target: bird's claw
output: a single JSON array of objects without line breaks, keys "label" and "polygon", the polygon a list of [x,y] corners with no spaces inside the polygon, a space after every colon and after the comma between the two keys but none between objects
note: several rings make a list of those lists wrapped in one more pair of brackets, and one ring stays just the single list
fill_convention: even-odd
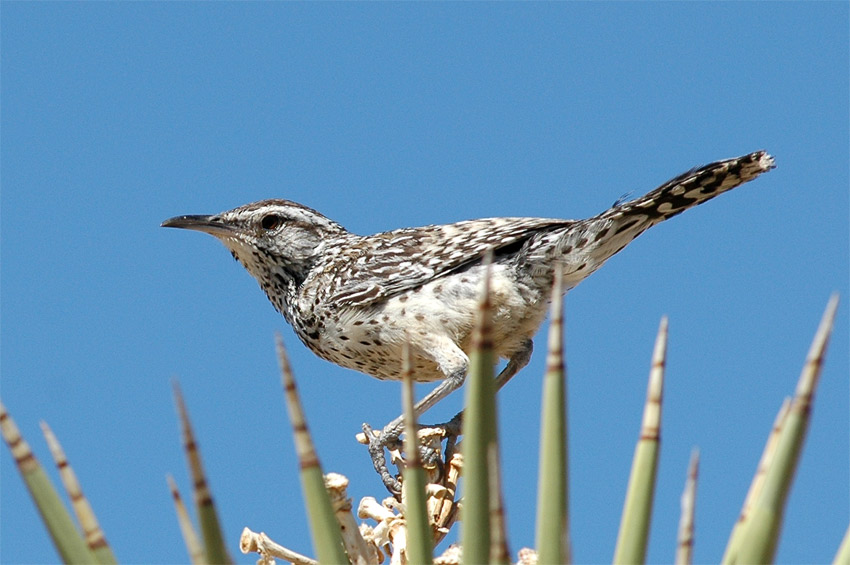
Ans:
[{"label": "bird's claw", "polygon": [[[362,427],[368,442],[368,450],[374,467],[388,491],[395,497],[401,494],[401,482],[389,472],[386,460],[385,449],[392,451],[402,449],[401,430],[391,423],[382,429],[380,433],[376,433],[369,424],[364,423]],[[462,420],[463,412],[460,412],[449,421],[439,425],[419,426],[442,431],[442,437],[447,439],[446,450],[446,458],[451,457],[457,438],[462,432]],[[432,445],[419,445],[419,453],[423,466],[428,468],[442,465],[442,454],[438,443],[436,448]]]},{"label": "bird's claw", "polygon": [[372,427],[365,422],[362,427],[368,441],[368,449],[374,468],[381,478],[384,485],[392,495],[397,496],[401,495],[401,484],[396,477],[392,476],[389,471],[387,465],[384,451],[385,447],[396,446],[399,441],[399,432],[388,433],[387,427],[378,434],[375,434]]}]

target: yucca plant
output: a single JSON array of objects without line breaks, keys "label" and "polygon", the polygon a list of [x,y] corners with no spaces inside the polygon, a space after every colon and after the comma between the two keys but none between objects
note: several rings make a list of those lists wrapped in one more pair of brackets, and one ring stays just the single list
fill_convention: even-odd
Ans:
[{"label": "yucca plant", "polygon": [[[406,429],[404,451],[391,453],[402,476],[402,496],[378,502],[373,496],[362,499],[356,512],[363,523],[355,521],[344,475],[323,474],[281,338],[276,339],[286,402],[295,439],[309,522],[318,561],[275,543],[264,534],[244,529],[240,543],[242,553],[258,553],[264,563],[276,558],[295,563],[381,563],[389,555],[391,563],[432,563],[432,549],[445,537],[463,511],[462,546],[451,546],[438,558],[440,563],[506,563],[510,561],[501,496],[493,356],[490,340],[489,290],[486,283],[482,291],[466,390],[466,414],[463,441],[444,437],[443,429],[418,429],[413,417],[409,354],[405,353],[403,397]],[[838,304],[837,296],[831,297],[806,360],[794,397],[784,402],[770,434],[738,520],[734,526],[723,559],[724,563],[768,562],[773,559],[780,534],[785,503],[804,442],[817,383]],[[563,326],[560,280],[555,281],[543,397],[536,549],[521,549],[518,554],[521,563],[568,563],[571,559],[568,506],[566,383],[563,354]],[[0,427],[63,560],[70,563],[111,563],[115,560],[57,441],[44,425],[45,431],[77,513],[78,528],[5,409],[0,404]],[[650,529],[658,454],[668,321],[662,318],[652,358],[647,396],[614,555],[615,563],[643,563]],[[198,448],[179,389],[174,387],[193,484],[200,535],[190,520],[174,481],[169,478],[180,525],[192,563],[229,562]],[[696,450],[692,456],[682,500],[682,512],[675,556],[677,563],[690,563],[693,549],[698,459]],[[442,450],[442,465],[424,465],[418,454],[421,448]],[[834,563],[850,563],[850,537],[848,533],[838,547]],[[458,501],[458,481],[464,475],[464,498]]]},{"label": "yucca plant", "polygon": [[[480,303],[480,314],[474,334],[466,392],[466,420],[462,467],[450,441],[446,463],[449,468],[464,469],[462,547],[452,546],[438,558],[439,563],[506,563],[509,559],[502,515],[493,367],[494,363],[489,336],[489,289],[485,283]],[[785,500],[801,451],[818,377],[824,358],[838,302],[837,296],[831,297],[812,344],[793,399],[787,399],[774,426],[737,524],[733,529],[724,559],[725,563],[769,562],[773,559],[779,536]],[[536,549],[519,550],[520,563],[566,563],[571,562],[567,507],[568,490],[566,393],[563,348],[560,280],[555,280],[546,374],[544,384]],[[659,448],[663,386],[667,345],[668,323],[665,317],[660,325],[652,358],[647,396],[614,555],[614,563],[644,563],[650,527]],[[447,522],[438,522],[434,513],[422,516],[419,504],[396,505],[391,499],[380,506],[370,497],[361,503],[359,515],[379,523],[376,527],[361,525],[364,541],[392,555],[391,563],[432,562],[433,556],[422,557],[432,545],[421,538],[446,527]],[[692,557],[698,462],[700,457],[695,449],[688,468],[675,554],[677,563],[690,563]],[[405,501],[415,500],[408,489],[423,493],[416,477],[421,464],[411,440],[415,428],[410,408],[407,417],[406,459],[396,453],[403,468]],[[848,563],[850,543],[845,535],[834,562]],[[409,387],[406,383],[405,406],[411,406]],[[442,485],[432,484],[425,489],[429,498],[432,486],[441,492]],[[432,522],[431,530],[421,527],[426,517]],[[458,482],[456,474],[451,481],[453,490]],[[260,551],[266,558],[274,555]]]}]

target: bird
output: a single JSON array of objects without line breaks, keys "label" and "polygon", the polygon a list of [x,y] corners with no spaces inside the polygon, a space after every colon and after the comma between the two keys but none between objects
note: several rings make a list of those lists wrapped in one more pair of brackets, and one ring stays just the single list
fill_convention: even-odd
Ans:
[{"label": "bird", "polygon": [[[520,217],[497,217],[393,230],[366,236],[356,235],[310,207],[284,199],[261,200],[214,215],[182,215],[165,220],[161,226],[194,230],[216,236],[258,282],[264,293],[308,348],[326,361],[384,380],[402,379],[402,343],[408,343],[414,381],[440,383],[415,405],[417,418],[463,384],[469,363],[468,356],[482,279],[489,269],[493,352],[508,363],[496,379],[501,386],[527,364],[532,354],[532,340],[547,314],[555,272],[560,269],[564,293],[576,286],[647,229],[753,179],[775,167],[775,159],[764,150],[690,169],[637,199],[620,201],[600,214],[584,220]],[[401,431],[400,417],[383,428],[382,441]]]}]

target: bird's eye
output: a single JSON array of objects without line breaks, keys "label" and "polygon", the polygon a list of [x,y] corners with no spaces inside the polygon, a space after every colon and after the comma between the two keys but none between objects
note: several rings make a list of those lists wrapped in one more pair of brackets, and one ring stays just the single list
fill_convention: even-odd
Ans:
[{"label": "bird's eye", "polygon": [[261,225],[263,229],[267,230],[271,230],[275,229],[281,225],[283,221],[281,217],[275,214],[270,214],[263,217],[261,221]]}]

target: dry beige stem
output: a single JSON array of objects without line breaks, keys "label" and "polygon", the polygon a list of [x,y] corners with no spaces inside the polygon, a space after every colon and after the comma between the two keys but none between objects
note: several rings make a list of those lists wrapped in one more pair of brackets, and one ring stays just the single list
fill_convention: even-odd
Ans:
[{"label": "dry beige stem", "polygon": [[254,552],[260,554],[261,558],[257,563],[265,565],[273,564],[275,557],[283,559],[296,565],[318,565],[318,561],[298,553],[282,546],[273,541],[263,532],[257,533],[252,531],[246,527],[243,530],[240,540],[240,550],[245,554]]},{"label": "dry beige stem", "polygon": [[[389,555],[391,565],[407,565],[406,549],[407,539],[405,508],[395,497],[388,497],[380,503],[373,497],[361,498],[356,514],[360,519],[373,522],[357,524],[352,513],[352,502],[347,493],[348,479],[340,474],[330,473],[325,476],[325,483],[340,526],[344,545],[352,564],[357,565],[379,565]],[[458,517],[461,502],[456,500],[457,484],[462,472],[463,458],[455,445],[447,461],[429,465],[425,469],[429,483],[426,488],[426,505],[435,545],[443,540]],[[273,563],[274,557],[300,564],[317,563],[313,559],[299,554],[272,541],[264,533],[257,534],[245,528],[240,545],[243,553],[254,552],[259,553],[263,564]],[[444,436],[442,430],[435,428],[423,428],[416,433],[421,444],[440,451]],[[448,564],[459,563],[459,548],[450,547],[437,562]],[[404,466],[402,454],[396,451],[392,454],[400,467]],[[359,440],[365,441],[365,436],[360,434]]]},{"label": "dry beige stem", "polygon": [[369,544],[362,536],[352,513],[352,504],[347,492],[349,481],[345,476],[337,473],[329,473],[324,476],[325,482],[335,514],[340,525],[344,546],[352,565],[369,565],[379,563],[378,556],[380,552],[373,544]]}]

